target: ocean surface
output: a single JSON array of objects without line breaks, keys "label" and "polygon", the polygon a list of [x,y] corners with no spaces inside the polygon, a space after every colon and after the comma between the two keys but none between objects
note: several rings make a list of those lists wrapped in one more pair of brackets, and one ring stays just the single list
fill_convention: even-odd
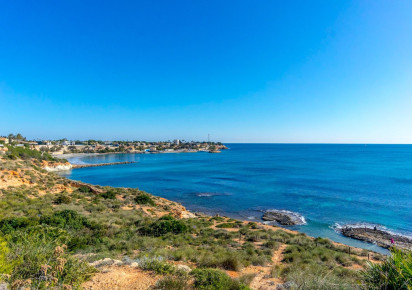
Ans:
[{"label": "ocean surface", "polygon": [[76,169],[62,173],[65,177],[94,184],[124,187],[137,187],[150,193],[181,203],[191,210],[212,214],[219,213],[227,216],[248,220],[261,221],[262,212],[269,209],[282,209],[296,212],[304,216],[307,224],[288,228],[301,231],[313,236],[328,237],[335,241],[381,252],[387,251],[376,246],[344,237],[336,232],[336,227],[346,224],[356,224],[375,225],[397,233],[412,236],[412,145],[350,145],[308,144],[226,144],[230,149],[218,154],[205,153],[133,154],[112,154],[69,158],[70,162],[79,164],[133,161],[138,163],[130,164]]}]

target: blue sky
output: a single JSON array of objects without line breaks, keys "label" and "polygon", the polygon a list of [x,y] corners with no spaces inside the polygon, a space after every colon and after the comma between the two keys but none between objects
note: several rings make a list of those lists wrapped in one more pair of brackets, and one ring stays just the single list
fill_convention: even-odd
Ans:
[{"label": "blue sky", "polygon": [[212,140],[229,142],[412,143],[412,1],[147,1],[72,1],[1,1],[0,7],[0,102],[1,112],[0,135],[19,132],[31,138],[111,139],[162,140],[174,139],[205,140],[210,132]]}]

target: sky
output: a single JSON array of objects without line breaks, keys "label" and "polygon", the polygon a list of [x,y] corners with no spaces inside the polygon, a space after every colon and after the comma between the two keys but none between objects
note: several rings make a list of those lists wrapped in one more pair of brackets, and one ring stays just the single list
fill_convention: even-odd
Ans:
[{"label": "sky", "polygon": [[165,140],[206,140],[209,133],[212,141],[233,142],[308,143],[412,143],[412,1],[241,1],[160,1],[51,1],[16,1],[0,1],[0,135],[20,133],[29,138],[40,139]]}]

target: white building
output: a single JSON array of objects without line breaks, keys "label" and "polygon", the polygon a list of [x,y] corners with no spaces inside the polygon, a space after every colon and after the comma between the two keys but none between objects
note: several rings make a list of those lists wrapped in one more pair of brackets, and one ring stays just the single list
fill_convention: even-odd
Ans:
[{"label": "white building", "polygon": [[181,140],[178,139],[174,140],[174,144],[177,145],[181,144],[180,143],[180,141]]},{"label": "white building", "polygon": [[75,141],[64,141],[63,140],[62,145],[67,146],[74,146],[75,145]]}]

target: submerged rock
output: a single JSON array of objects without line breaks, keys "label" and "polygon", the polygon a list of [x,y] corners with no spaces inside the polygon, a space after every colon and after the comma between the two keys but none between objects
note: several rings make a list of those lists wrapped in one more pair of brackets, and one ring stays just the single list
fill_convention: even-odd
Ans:
[{"label": "submerged rock", "polygon": [[[375,228],[361,227],[353,227],[348,225],[343,227],[339,230],[344,236],[360,240],[365,242],[372,243],[384,248],[390,248],[391,246],[395,246],[399,248],[408,249],[412,250],[412,238],[391,233],[391,232],[380,229]],[[393,245],[391,239],[393,239]]]},{"label": "submerged rock", "polygon": [[305,224],[305,221],[304,217],[297,213],[289,211],[283,210],[267,210],[264,214],[262,218],[263,220],[268,221],[275,221],[282,225],[298,225]]}]

